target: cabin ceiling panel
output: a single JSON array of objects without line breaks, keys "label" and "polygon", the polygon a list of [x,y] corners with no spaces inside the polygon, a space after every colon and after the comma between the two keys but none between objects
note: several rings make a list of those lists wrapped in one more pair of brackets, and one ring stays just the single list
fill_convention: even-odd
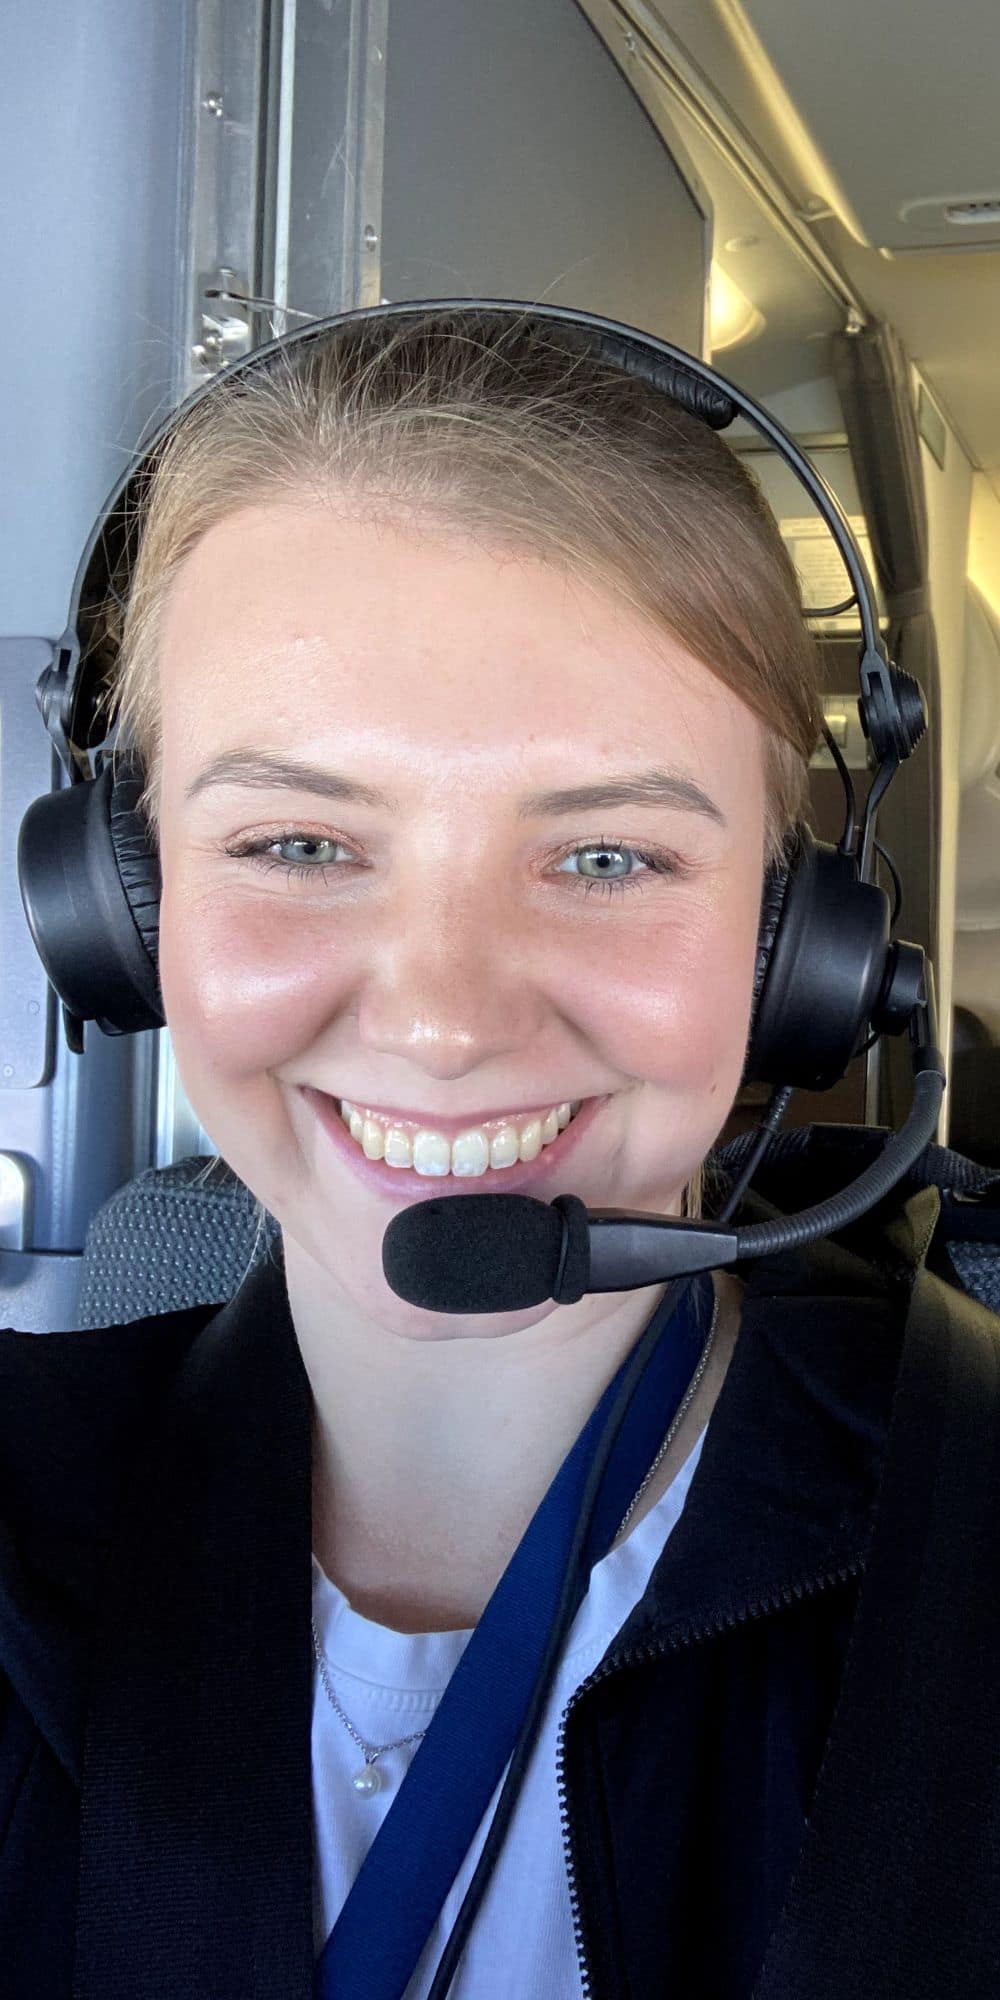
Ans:
[{"label": "cabin ceiling panel", "polygon": [[[944,246],[962,248],[984,240],[1000,244],[1000,150],[997,145],[996,106],[1000,59],[1000,11],[995,0],[951,0],[945,9],[934,0],[842,0],[820,6],[815,0],[742,0],[742,10],[819,150],[829,163],[871,247],[906,251]],[[989,202],[949,221],[942,197]]]}]

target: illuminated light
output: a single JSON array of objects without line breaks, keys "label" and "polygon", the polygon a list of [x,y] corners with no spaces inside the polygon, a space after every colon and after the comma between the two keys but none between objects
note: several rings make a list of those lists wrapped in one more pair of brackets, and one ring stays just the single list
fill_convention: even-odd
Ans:
[{"label": "illuminated light", "polygon": [[713,260],[711,267],[710,298],[710,344],[713,357],[720,352],[756,337],[765,327],[765,317],[727,273]]}]

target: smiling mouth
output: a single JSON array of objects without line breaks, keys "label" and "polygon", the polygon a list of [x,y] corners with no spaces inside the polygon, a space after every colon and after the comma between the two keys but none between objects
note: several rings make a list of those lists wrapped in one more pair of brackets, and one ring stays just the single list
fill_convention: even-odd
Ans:
[{"label": "smiling mouth", "polygon": [[[571,1115],[553,1141],[535,1147],[536,1141],[529,1133],[526,1161],[519,1158],[508,1167],[471,1164],[455,1174],[449,1142],[449,1164],[443,1167],[443,1153],[429,1172],[413,1165],[394,1168],[385,1158],[385,1141],[378,1157],[378,1139],[370,1140],[375,1156],[367,1157],[362,1143],[353,1138],[344,1114],[344,1101],[307,1084],[296,1086],[326,1135],[326,1141],[359,1179],[378,1197],[392,1202],[420,1200],[436,1194],[458,1197],[483,1192],[525,1192],[551,1190],[558,1193],[557,1181],[573,1170],[569,1162],[578,1156],[593,1125],[613,1099],[614,1093],[582,1098],[567,1106]],[[530,1123],[538,1114],[522,1114]],[[494,1129],[506,1121],[493,1121]]]},{"label": "smiling mouth", "polygon": [[430,1178],[476,1178],[501,1173],[518,1165],[531,1163],[556,1142],[589,1100],[564,1101],[539,1112],[502,1117],[466,1127],[451,1138],[436,1128],[393,1118],[343,1099],[329,1098],[347,1134],[367,1160]]}]

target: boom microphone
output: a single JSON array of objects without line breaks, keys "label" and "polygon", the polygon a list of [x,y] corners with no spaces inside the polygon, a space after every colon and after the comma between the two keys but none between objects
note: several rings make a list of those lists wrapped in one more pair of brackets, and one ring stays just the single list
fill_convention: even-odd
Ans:
[{"label": "boom microphone", "polygon": [[520,1310],[549,1299],[572,1304],[588,1292],[628,1290],[786,1250],[843,1228],[873,1207],[907,1172],[934,1135],[945,1081],[942,1057],[929,1040],[914,1050],[914,1093],[909,1116],[876,1161],[836,1196],[795,1216],[739,1228],[610,1209],[589,1210],[577,1196],[564,1193],[548,1204],[525,1195],[503,1193],[429,1199],[401,1211],[387,1226],[382,1245],[383,1271],[390,1286],[401,1298],[433,1312],[474,1314]]}]

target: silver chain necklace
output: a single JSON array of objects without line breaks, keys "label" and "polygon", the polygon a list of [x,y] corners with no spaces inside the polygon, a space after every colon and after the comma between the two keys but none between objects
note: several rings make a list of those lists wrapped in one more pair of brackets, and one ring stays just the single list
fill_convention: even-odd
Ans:
[{"label": "silver chain necklace", "polygon": [[[386,1777],[377,1767],[377,1758],[421,1740],[430,1726],[392,1743],[374,1746],[365,1741],[347,1716],[331,1684],[327,1663],[313,1617],[311,1628],[315,1656],[322,1684],[332,1709],[346,1728],[363,1757],[363,1765],[352,1774],[352,1787],[360,1797],[373,1797],[382,1790]],[[698,1364],[679,1407],[656,1456],[635,1494],[613,1539],[617,1542],[660,1464],[689,1408],[705,1371],[716,1331],[720,1300],[716,1294],[710,1327]]]}]

